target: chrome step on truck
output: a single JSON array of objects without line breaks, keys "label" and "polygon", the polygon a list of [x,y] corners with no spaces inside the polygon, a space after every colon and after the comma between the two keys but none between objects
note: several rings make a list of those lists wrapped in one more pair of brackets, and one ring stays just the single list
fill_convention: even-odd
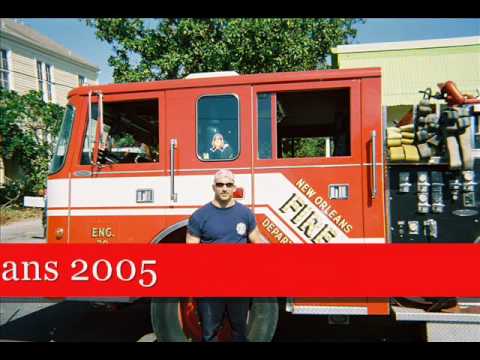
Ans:
[{"label": "chrome step on truck", "polygon": [[428,312],[422,309],[416,308],[397,306],[392,306],[392,311],[397,321],[406,321],[425,322],[427,339],[428,342],[480,342],[480,303],[463,303],[459,301],[457,312]]}]

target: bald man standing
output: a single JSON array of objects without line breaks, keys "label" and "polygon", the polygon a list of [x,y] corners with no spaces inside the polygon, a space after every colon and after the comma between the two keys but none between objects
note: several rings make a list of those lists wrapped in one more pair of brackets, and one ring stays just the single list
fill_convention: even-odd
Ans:
[{"label": "bald man standing", "polygon": [[[212,188],[215,194],[213,200],[194,212],[189,220],[186,240],[187,244],[246,244],[249,240],[253,243],[262,243],[254,215],[251,210],[233,199],[233,194],[236,189],[234,175],[230,170],[222,169],[215,174]],[[200,316],[202,324],[202,341],[217,341],[219,329],[223,321],[226,312],[231,324],[233,341],[247,341],[246,332],[246,323],[249,306],[249,299],[245,298],[234,299],[228,298],[202,298],[198,300]]]}]

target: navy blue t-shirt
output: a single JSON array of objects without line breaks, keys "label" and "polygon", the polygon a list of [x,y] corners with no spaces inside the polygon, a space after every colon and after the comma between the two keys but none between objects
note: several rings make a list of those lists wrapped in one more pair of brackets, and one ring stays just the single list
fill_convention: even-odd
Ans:
[{"label": "navy blue t-shirt", "polygon": [[256,220],[251,210],[242,204],[236,202],[234,206],[227,208],[219,208],[210,203],[207,204],[195,211],[189,219],[188,230],[190,234],[200,238],[200,243],[233,244],[243,244],[248,242],[248,235],[256,228]]}]

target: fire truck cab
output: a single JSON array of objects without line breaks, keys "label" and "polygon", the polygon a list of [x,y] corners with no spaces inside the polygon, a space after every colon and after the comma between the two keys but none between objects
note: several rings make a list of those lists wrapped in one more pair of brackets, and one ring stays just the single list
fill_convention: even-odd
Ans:
[{"label": "fire truck cab", "polygon": [[[254,211],[259,229],[266,242],[288,244],[427,242],[437,239],[417,227],[427,220],[437,220],[416,212],[416,194],[395,192],[407,172],[415,182],[419,169],[429,172],[427,162],[415,167],[412,163],[393,166],[388,162],[385,132],[386,122],[381,103],[381,70],[377,68],[243,75],[229,72],[193,75],[186,79],[136,83],[80,87],[72,90],[48,177],[48,243],[155,243],[184,242],[188,217],[198,208],[212,200],[211,184],[213,175],[220,167],[232,170],[236,177],[236,199]],[[152,323],[157,336],[160,340],[183,340],[199,338],[198,320],[193,299],[162,300],[152,299]],[[390,313],[390,299],[286,299],[287,311],[300,314],[385,315]],[[270,340],[275,332],[278,316],[278,301],[253,299],[249,321],[251,340]],[[399,207],[386,200],[398,197],[413,197]],[[470,224],[479,217],[474,213],[460,219]],[[475,196],[469,210],[476,210]]]}]

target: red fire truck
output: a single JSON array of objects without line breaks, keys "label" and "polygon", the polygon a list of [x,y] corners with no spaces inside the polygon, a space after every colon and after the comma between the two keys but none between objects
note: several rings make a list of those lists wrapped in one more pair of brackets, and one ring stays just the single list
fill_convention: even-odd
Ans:
[{"label": "red fire truck", "polygon": [[[475,150],[465,153],[465,143],[454,130],[441,132],[460,118],[468,123],[471,150],[478,144],[478,109],[475,102],[449,104],[451,96],[443,91],[438,96],[444,96],[447,104],[445,109],[429,104],[430,92],[412,115],[413,123],[393,125],[392,134],[410,133],[408,140],[396,147],[424,141],[427,147],[412,157],[406,147],[400,156],[387,146],[387,124],[381,101],[381,70],[377,68],[246,75],[229,72],[193,74],[184,79],[151,82],[79,87],[70,92],[69,101],[48,177],[48,242],[54,244],[96,243],[100,244],[129,243],[181,243],[185,241],[186,226],[189,216],[213,197],[210,188],[213,174],[220,168],[230,168],[235,174],[238,188],[234,197],[254,210],[260,231],[266,242],[288,244],[423,242],[474,242],[478,236],[478,193],[474,179],[478,171],[467,160],[476,155]],[[152,324],[159,341],[199,339],[200,331],[194,299],[151,299]],[[345,315],[387,315],[392,311],[391,299],[364,299],[280,299],[286,310],[294,314]],[[278,322],[279,302],[275,299],[253,299],[249,316],[249,339],[271,340]],[[459,153],[460,165],[447,161]],[[427,144],[436,130],[437,144]],[[446,139],[454,138],[461,142],[442,141],[443,134]],[[457,239],[458,228],[462,228],[463,238]],[[415,132],[425,130],[423,138]]]}]

